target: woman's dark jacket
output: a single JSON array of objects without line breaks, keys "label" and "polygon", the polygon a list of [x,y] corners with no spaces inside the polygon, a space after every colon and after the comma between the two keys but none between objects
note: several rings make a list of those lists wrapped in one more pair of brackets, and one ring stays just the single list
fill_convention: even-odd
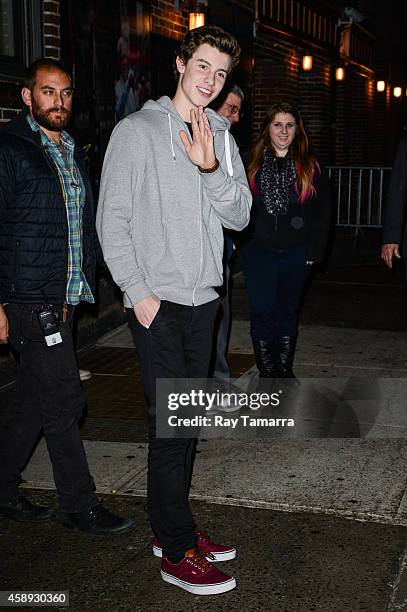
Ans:
[{"label": "woman's dark jacket", "polygon": [[405,263],[407,259],[407,224],[406,219],[407,197],[407,135],[403,135],[400,140],[397,152],[394,161],[384,215],[382,239],[383,244],[393,243],[401,246],[401,254]]},{"label": "woman's dark jacket", "polygon": [[[26,120],[27,111],[23,111],[0,131],[0,303],[64,303],[66,298],[68,250],[68,235],[67,214],[61,184],[55,167],[42,146],[39,132],[32,131]],[[84,152],[75,145],[74,155],[86,188],[86,198],[82,218],[83,235],[82,239],[83,255],[82,269],[93,294],[95,289],[96,238],[92,190],[85,166]]]},{"label": "woman's dark jacket", "polygon": [[252,215],[250,225],[243,238],[244,243],[249,241],[260,247],[267,248],[288,248],[305,244],[305,255],[307,260],[314,261],[322,261],[325,252],[330,232],[331,202],[331,197],[329,181],[326,172],[317,172],[313,183],[317,193],[300,204],[294,185],[290,188],[287,215],[272,215],[265,209],[260,183],[260,170],[255,176],[255,189],[253,195]]}]

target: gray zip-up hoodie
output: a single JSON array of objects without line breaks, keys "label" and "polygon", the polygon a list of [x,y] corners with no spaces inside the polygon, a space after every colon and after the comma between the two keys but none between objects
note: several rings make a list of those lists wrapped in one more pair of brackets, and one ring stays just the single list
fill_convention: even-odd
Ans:
[{"label": "gray zip-up hoodie", "polygon": [[106,262],[114,280],[124,293],[124,303],[128,308],[151,294],[179,304],[200,305],[218,297],[214,287],[222,285],[222,259],[224,244],[222,227],[240,231],[247,225],[250,217],[251,196],[242,162],[234,139],[227,131],[230,122],[210,109],[206,110],[214,136],[215,153],[221,167],[214,173],[204,174],[189,160],[179,134],[180,130],[189,131],[168,97],[164,96],[157,101],[148,101],[141,110],[126,117],[114,128],[104,159],[97,216],[97,230]]}]

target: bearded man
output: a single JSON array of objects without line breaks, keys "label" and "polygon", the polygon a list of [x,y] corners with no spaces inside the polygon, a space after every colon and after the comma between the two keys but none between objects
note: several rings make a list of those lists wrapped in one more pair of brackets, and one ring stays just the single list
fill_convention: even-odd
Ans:
[{"label": "bearded man", "polygon": [[71,115],[73,92],[70,76],[60,64],[50,59],[39,59],[30,66],[21,94],[26,108],[0,132],[0,343],[9,343],[19,357],[16,381],[0,438],[0,516],[14,520],[39,522],[53,519],[52,509],[34,504],[19,491],[20,473],[27,462],[40,434],[44,432],[59,497],[60,511],[59,519],[64,526],[102,535],[124,532],[134,524],[131,520],[118,517],[102,506],[95,492],[78,426],[85,403],[75,356],[71,329],[75,306],[82,301],[94,302],[94,284],[97,240],[94,225],[92,189],[85,167],[84,155],[65,130]]}]

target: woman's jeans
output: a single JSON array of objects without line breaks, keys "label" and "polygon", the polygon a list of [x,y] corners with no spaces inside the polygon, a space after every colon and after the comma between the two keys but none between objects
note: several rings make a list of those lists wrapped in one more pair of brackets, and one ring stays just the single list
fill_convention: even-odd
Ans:
[{"label": "woman's jeans", "polygon": [[298,313],[305,284],[310,273],[311,266],[306,266],[305,248],[303,245],[284,249],[274,248],[263,248],[250,243],[244,246],[242,250],[242,263],[245,276],[246,288],[250,304],[251,322],[251,334],[253,342],[264,341],[269,341],[278,336],[296,336],[298,329]]}]

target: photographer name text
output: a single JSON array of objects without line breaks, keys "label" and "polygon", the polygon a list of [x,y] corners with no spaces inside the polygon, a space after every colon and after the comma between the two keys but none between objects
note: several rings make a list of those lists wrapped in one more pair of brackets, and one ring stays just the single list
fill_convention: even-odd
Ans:
[{"label": "photographer name text", "polygon": [[221,415],[216,415],[212,417],[198,415],[190,418],[178,417],[172,414],[168,419],[169,426],[174,427],[219,427],[235,429],[239,424],[243,427],[294,427],[295,423],[294,419],[288,418],[269,418],[255,417],[248,415],[241,415],[235,418],[225,417]]}]

